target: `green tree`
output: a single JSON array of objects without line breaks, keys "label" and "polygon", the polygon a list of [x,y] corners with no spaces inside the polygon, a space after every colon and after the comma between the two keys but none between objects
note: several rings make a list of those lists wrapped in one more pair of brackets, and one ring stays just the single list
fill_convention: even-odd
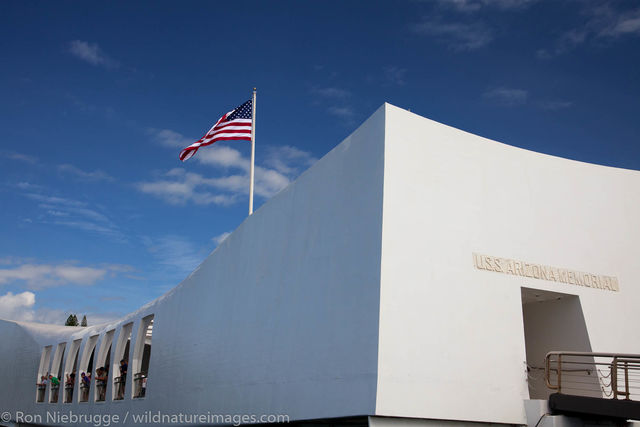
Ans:
[{"label": "green tree", "polygon": [[75,314],[70,314],[65,323],[65,326],[78,326],[78,322],[77,318]]},{"label": "green tree", "polygon": [[88,326],[87,321],[86,315],[84,315],[81,322],[80,326],[85,327],[87,327]]}]

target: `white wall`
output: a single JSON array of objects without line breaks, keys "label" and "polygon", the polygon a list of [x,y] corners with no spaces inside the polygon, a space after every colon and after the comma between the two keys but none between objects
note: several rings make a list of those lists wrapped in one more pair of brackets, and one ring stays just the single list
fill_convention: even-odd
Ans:
[{"label": "white wall", "polygon": [[[387,105],[386,110],[386,132],[378,387],[376,414],[381,415],[516,423],[525,423],[522,399],[528,398],[520,287],[529,287],[580,295],[593,350],[640,353],[640,337],[634,330],[640,319],[639,249],[640,235],[640,173],[581,163],[518,149],[457,130]],[[620,293],[474,269],[471,256],[474,252],[619,277]]]},{"label": "white wall", "polygon": [[[169,293],[111,325],[82,328],[54,328],[0,321],[0,337],[11,345],[0,349],[3,361],[19,350],[28,355],[9,370],[0,362],[0,378],[18,384],[18,393],[0,387],[3,410],[20,410],[45,416],[47,410],[70,411],[80,414],[107,413],[111,415],[161,410],[163,414],[288,414],[291,420],[371,414],[375,412],[382,211],[384,112],[382,108],[348,138],[298,178],[296,182],[271,199],[235,230],[193,273]],[[35,379],[42,346],[67,341],[70,348],[73,339],[82,338],[81,356],[90,336],[98,335],[98,349],[104,341],[105,332],[115,329],[114,341],[118,343],[122,325],[134,321],[125,399],[113,402],[112,378],[118,372],[111,370],[106,402],[93,402],[95,387],[92,382],[89,403],[77,403],[78,387],[72,404],[35,404]],[[154,314],[153,340],[145,399],[132,399],[133,357],[142,317]],[[17,333],[25,336],[7,342]]]},{"label": "white wall", "polygon": [[[153,344],[147,394],[151,396],[185,396],[180,406],[201,407],[225,413],[287,413],[293,420],[373,413],[375,405],[382,200],[384,112],[381,108],[353,134],[249,218],[174,292],[166,298],[167,312],[157,312],[153,333]],[[186,381],[173,381],[178,370]],[[166,360],[166,367],[155,364],[157,360]]]}]

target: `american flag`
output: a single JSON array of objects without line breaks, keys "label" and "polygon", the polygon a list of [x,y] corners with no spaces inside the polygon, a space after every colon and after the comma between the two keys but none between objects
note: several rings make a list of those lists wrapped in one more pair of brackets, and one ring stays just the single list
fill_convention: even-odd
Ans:
[{"label": "american flag", "polygon": [[252,100],[249,100],[221,117],[207,133],[202,138],[181,151],[179,156],[180,160],[184,161],[194,156],[200,147],[209,145],[217,141],[224,140],[246,140],[251,141],[252,129]]}]

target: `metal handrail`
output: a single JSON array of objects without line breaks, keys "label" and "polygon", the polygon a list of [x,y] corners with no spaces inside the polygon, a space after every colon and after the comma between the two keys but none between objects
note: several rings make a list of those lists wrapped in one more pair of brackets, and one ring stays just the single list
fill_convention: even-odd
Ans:
[{"label": "metal handrail", "polygon": [[133,398],[138,398],[145,397],[145,387],[143,387],[144,381],[145,381],[147,377],[147,373],[145,372],[139,372],[135,374],[134,375],[134,386],[135,390]]},{"label": "metal handrail", "polygon": [[[640,388],[636,385],[640,380],[640,354],[608,353],[600,352],[551,351],[545,356],[545,382],[547,387],[559,393],[578,395],[588,393],[602,392],[606,396],[612,396],[612,400],[622,397],[626,400],[632,400],[633,394],[640,395]],[[593,369],[566,368],[567,365],[588,365],[596,367],[597,387],[593,387],[593,376],[588,381],[586,376],[580,376],[581,371],[591,376]],[[611,377],[609,385],[602,379]],[[556,383],[552,382],[552,373],[556,376]],[[605,358],[610,360],[604,362],[595,360]],[[604,372],[596,366],[602,366]],[[608,367],[609,373],[605,373]]]},{"label": "metal handrail", "polygon": [[603,357],[613,357],[633,359],[640,361],[640,354],[633,354],[615,353],[593,352],[588,352],[566,351],[552,351],[547,353],[546,358],[552,355],[578,356]]},{"label": "metal handrail", "polygon": [[74,383],[69,383],[65,384],[65,398],[64,403],[72,403],[73,394],[74,388]]},{"label": "metal handrail", "polygon": [[126,374],[122,375],[114,378],[113,382],[115,387],[116,393],[114,400],[123,400],[124,398],[125,388],[126,378]]}]

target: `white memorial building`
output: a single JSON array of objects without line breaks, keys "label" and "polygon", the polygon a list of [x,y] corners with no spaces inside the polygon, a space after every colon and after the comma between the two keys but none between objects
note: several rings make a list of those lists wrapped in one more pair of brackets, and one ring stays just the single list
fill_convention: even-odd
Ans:
[{"label": "white memorial building", "polygon": [[[113,323],[80,328],[0,320],[0,397],[1,425],[96,425],[91,417],[107,414],[123,425],[199,425],[239,423],[237,415],[252,416],[251,422],[274,423],[283,414],[295,425],[396,427],[465,426],[479,423],[542,426],[620,423],[637,416],[640,376],[640,172],[584,163],[529,151],[489,140],[430,120],[385,103],[351,135],[248,218],[180,284],[161,297]],[[60,386],[40,385],[42,375],[60,376]],[[121,359],[128,361],[127,375],[120,375]],[[86,386],[80,375],[84,372],[92,375]],[[177,418],[182,413],[201,418]],[[76,380],[64,385],[74,371]]]}]

